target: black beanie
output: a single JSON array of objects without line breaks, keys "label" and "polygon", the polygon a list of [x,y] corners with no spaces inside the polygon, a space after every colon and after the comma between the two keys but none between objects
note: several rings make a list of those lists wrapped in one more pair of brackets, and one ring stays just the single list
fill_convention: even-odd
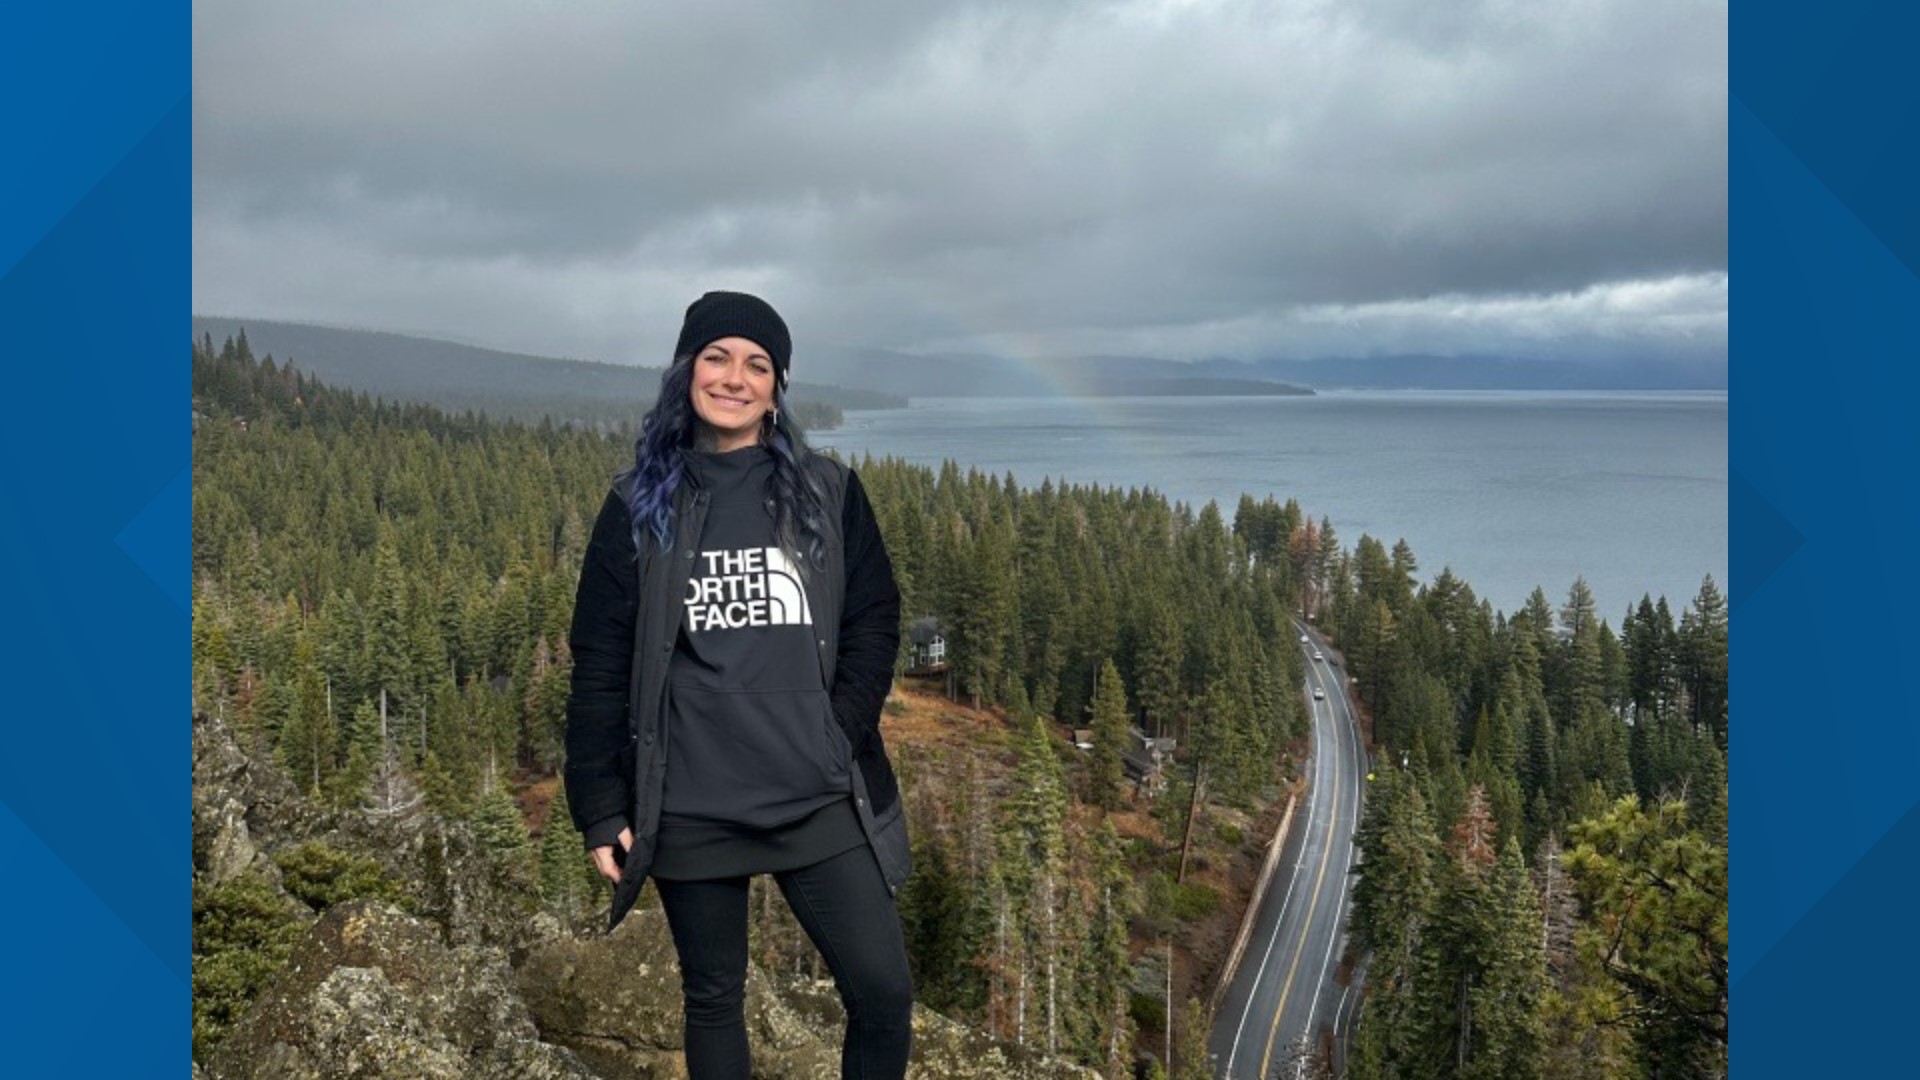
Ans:
[{"label": "black beanie", "polygon": [[709,343],[724,337],[739,336],[751,340],[766,350],[774,366],[777,379],[783,390],[787,385],[792,341],[786,324],[773,308],[758,297],[739,292],[711,291],[689,305],[674,353],[675,357],[692,355]]}]

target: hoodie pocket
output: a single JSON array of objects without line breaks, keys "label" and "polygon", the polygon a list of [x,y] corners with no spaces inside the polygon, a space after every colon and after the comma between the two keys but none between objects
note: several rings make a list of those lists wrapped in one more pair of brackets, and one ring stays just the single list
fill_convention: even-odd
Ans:
[{"label": "hoodie pocket", "polygon": [[825,691],[715,691],[675,686],[673,690],[673,715],[668,747],[664,809],[673,814],[765,828],[790,822],[821,806],[828,796],[850,790],[850,754],[843,736],[839,736]]}]

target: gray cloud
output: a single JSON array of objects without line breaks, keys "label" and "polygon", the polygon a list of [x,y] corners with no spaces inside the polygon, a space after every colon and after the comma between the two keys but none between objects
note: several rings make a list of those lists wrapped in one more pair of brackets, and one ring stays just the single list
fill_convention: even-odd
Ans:
[{"label": "gray cloud", "polygon": [[411,329],[540,352],[658,361],[686,301],[707,287],[760,288],[788,314],[798,338],[906,349],[1016,347],[1056,353],[1307,355],[1399,349],[1725,356],[1726,6],[1668,0],[1421,3],[833,4],[422,4],[201,2],[195,17],[195,310]]}]

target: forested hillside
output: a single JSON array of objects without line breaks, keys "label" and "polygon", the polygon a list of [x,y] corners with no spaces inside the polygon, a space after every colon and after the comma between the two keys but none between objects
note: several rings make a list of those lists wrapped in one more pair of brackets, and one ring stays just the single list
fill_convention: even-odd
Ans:
[{"label": "forested hillside", "polygon": [[[1725,1054],[1725,613],[1710,583],[1676,629],[1663,601],[1640,605],[1616,637],[1577,585],[1559,623],[1543,598],[1508,619],[1447,573],[1420,587],[1412,550],[1361,537],[1350,553],[1296,504],[1242,499],[1232,519],[1145,491],[1066,486],[872,460],[855,463],[872,497],[903,591],[905,618],[938,617],[948,643],[948,676],[890,701],[883,724],[901,770],[917,870],[901,897],[920,1000],[952,1017],[1120,1077],[1139,1048],[1160,1051],[1171,1016],[1178,1076],[1200,1076],[1209,962],[1194,929],[1236,915],[1220,906],[1266,837],[1253,828],[1293,782],[1307,722],[1292,616],[1306,612],[1346,646],[1384,764],[1369,803],[1353,926],[1372,985],[1351,1064],[1356,1076],[1630,1075]],[[572,918],[606,903],[558,793],[571,605],[589,520],[632,449],[627,436],[383,404],[252,358],[236,341],[194,351],[193,673],[196,708],[221,715],[316,803],[388,814],[436,814],[467,821],[514,867],[530,901]],[[214,931],[260,895],[201,887],[196,877],[196,1049],[273,973],[272,957]],[[1178,741],[1168,789],[1155,799],[1136,793],[1121,760],[1134,728]],[[804,968],[811,954],[764,894],[756,898],[760,960]],[[930,707],[930,692],[948,689],[967,709]],[[1074,750],[1065,735],[1090,728],[1092,749]],[[1647,896],[1679,880],[1685,895]]]},{"label": "forested hillside", "polygon": [[[967,740],[931,739],[899,747],[919,870],[903,898],[922,1001],[994,1033],[1119,1073],[1131,1064],[1136,1026],[1160,1033],[1167,1023],[1164,951],[1137,963],[1148,941],[1174,946],[1187,924],[1219,917],[1228,858],[1257,855],[1262,836],[1246,826],[1281,790],[1284,741],[1303,727],[1299,663],[1286,622],[1295,565],[1285,558],[1250,562],[1215,507],[1196,513],[1150,492],[1019,486],[1012,479],[870,461],[858,463],[892,552],[909,616],[932,614],[945,624],[955,694],[1001,720]],[[510,851],[525,851],[528,888],[558,911],[605,903],[562,806],[542,806],[536,823],[521,808],[556,793],[569,662],[565,638],[588,519],[631,449],[623,438],[382,404],[253,360],[230,342],[217,351],[196,343],[194,390],[207,415],[196,433],[194,491],[194,686],[200,709],[221,711],[316,801],[388,812],[431,812],[474,821]],[[1160,800],[1135,802],[1119,760],[1131,722],[1180,741],[1182,769]],[[1204,981],[1178,954],[1174,1014]],[[1093,750],[1072,750],[1056,717],[1095,730]],[[1248,508],[1284,536],[1289,507]]]},{"label": "forested hillside", "polygon": [[1676,624],[1665,599],[1642,598],[1614,633],[1578,579],[1557,613],[1539,589],[1511,619],[1494,615],[1448,572],[1416,590],[1412,551],[1362,537],[1350,559],[1341,560],[1320,609],[1345,645],[1362,700],[1371,710],[1379,769],[1358,838],[1362,856],[1350,923],[1356,948],[1369,950],[1366,1003],[1347,1073],[1355,1078],[1718,1076],[1727,1068],[1727,841],[1728,633],[1725,601],[1710,577]]}]

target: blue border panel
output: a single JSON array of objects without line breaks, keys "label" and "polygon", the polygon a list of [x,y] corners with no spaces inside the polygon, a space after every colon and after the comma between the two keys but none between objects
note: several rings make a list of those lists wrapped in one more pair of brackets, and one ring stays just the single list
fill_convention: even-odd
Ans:
[{"label": "blue border panel", "polygon": [[1842,0],[1825,6],[1740,4],[1731,20],[1730,154],[1733,305],[1730,481],[1733,680],[1732,1002],[1733,1072],[1741,1076],[1908,1075],[1911,983],[1920,955],[1911,917],[1913,868],[1920,862],[1920,735],[1909,680],[1920,635],[1912,601],[1920,399],[1920,202],[1920,82],[1912,79],[1911,50],[1920,22],[1913,5]]},{"label": "blue border panel", "polygon": [[178,3],[12,6],[0,34],[0,130],[8,165],[0,173],[0,344],[10,387],[0,437],[0,552],[11,588],[3,659],[6,747],[0,754],[0,917],[8,944],[0,982],[0,1035],[6,1075],[179,1075],[190,1057],[189,735],[182,706],[188,704],[189,427],[177,414],[187,400],[190,297],[190,6]]}]

